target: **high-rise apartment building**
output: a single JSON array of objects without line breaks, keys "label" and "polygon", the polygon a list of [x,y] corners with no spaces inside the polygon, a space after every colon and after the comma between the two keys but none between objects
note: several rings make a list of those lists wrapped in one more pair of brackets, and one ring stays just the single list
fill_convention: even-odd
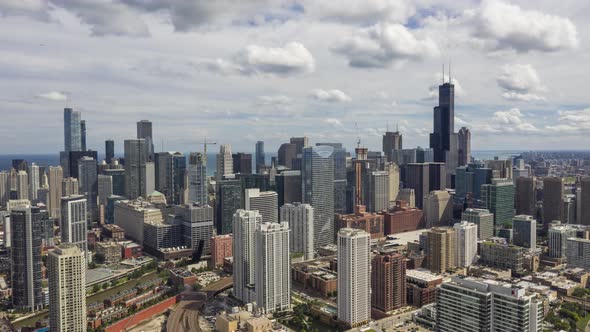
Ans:
[{"label": "high-rise apartment building", "polygon": [[10,199],[11,186],[10,183],[10,173],[9,173],[5,171],[0,171],[0,206],[5,207]]},{"label": "high-rise apartment building", "polygon": [[87,324],[86,303],[86,261],[84,253],[75,245],[67,243],[63,243],[49,252],[47,260],[48,274],[49,298],[49,308],[50,332],[63,332],[67,331],[78,332],[85,332]]},{"label": "high-rise apartment building", "polygon": [[11,215],[10,219],[11,229],[11,259],[12,303],[15,309],[20,310],[33,311],[40,310],[44,304],[42,292],[42,265],[41,254],[43,221],[41,211],[38,207],[31,207],[27,203],[20,206],[11,208]]},{"label": "high-rise apartment building", "polygon": [[202,153],[191,153],[189,157],[188,175],[189,179],[189,202],[201,205],[205,205],[208,204],[207,176],[206,171],[207,171],[206,158]]},{"label": "high-rise apartment building", "polygon": [[278,215],[278,196],[276,192],[272,191],[261,192],[259,188],[253,188],[251,189],[246,189],[244,198],[245,206],[245,210],[257,210],[260,214],[264,223],[268,222],[275,223],[279,222]]},{"label": "high-rise apartment building", "polygon": [[61,197],[67,196],[78,195],[79,191],[79,183],[77,179],[69,177],[70,178],[64,178],[62,181],[62,196],[58,199],[60,199],[60,209],[61,207]]},{"label": "high-rise apartment building", "polygon": [[519,177],[515,179],[516,189],[515,197],[516,215],[535,215],[536,209],[536,177]]},{"label": "high-rise apartment building", "polygon": [[479,240],[486,240],[495,236],[494,229],[494,218],[493,214],[486,209],[481,209],[467,208],[462,214],[461,219],[475,224],[477,225],[477,236]]},{"label": "high-rise apartment building", "polygon": [[564,216],[563,209],[564,186],[563,179],[558,177],[548,177],[543,179],[543,201],[542,199],[543,207],[543,221],[544,229],[548,229],[548,225],[552,222],[556,220],[562,221]]},{"label": "high-rise apartment building", "polygon": [[124,141],[125,167],[125,182],[126,198],[133,199],[140,197],[146,197],[150,192],[146,192],[146,188],[147,174],[146,165],[148,158],[145,139],[130,139]]},{"label": "high-rise apartment building", "polygon": [[30,199],[29,190],[28,175],[26,171],[17,171],[16,178],[16,189],[17,199],[22,200],[28,200]]},{"label": "high-rise apartment building", "polygon": [[314,246],[317,248],[334,242],[334,171],[333,148],[330,146],[316,146],[303,148],[302,175],[302,180],[303,202],[311,205],[314,209]]},{"label": "high-rise apartment building", "polygon": [[262,141],[258,141],[256,142],[255,151],[255,158],[256,172],[257,174],[261,174],[261,169],[264,168],[265,164],[265,159],[264,142]]},{"label": "high-rise apartment building", "polygon": [[497,231],[505,225],[511,223],[514,216],[514,185],[512,180],[499,178],[497,179],[492,179],[492,184],[486,184],[481,186],[481,196],[482,206],[494,214],[494,230]]},{"label": "high-rise apartment building", "polygon": [[256,232],[255,281],[256,305],[265,312],[269,313],[288,310],[291,306],[291,274],[289,240],[289,225],[285,222],[278,223],[262,222]]},{"label": "high-rise apartment building", "polygon": [[350,327],[356,327],[365,324],[370,320],[371,306],[371,263],[370,234],[362,230],[347,228],[339,229],[338,236],[338,288],[338,320]]},{"label": "high-rise apartment building", "polygon": [[302,253],[304,260],[310,260],[314,258],[314,246],[313,244],[314,238],[313,234],[314,230],[314,210],[312,206],[308,204],[303,204],[296,202],[294,203],[281,206],[280,211],[280,221],[288,223],[290,231],[290,250],[294,253]]},{"label": "high-rise apartment building", "polygon": [[536,220],[532,216],[524,215],[518,215],[514,217],[512,225],[513,233],[513,244],[517,246],[523,247],[529,249],[536,249],[536,230],[537,232]]},{"label": "high-rise apartment building", "polygon": [[444,283],[438,288],[436,306],[437,311],[436,326],[436,331],[440,332],[471,331],[491,331],[538,332],[542,331],[543,311],[543,304],[536,294],[527,294],[524,288],[491,280],[482,280],[469,277],[453,277],[451,282]]},{"label": "high-rise apartment building", "polygon": [[229,175],[234,173],[233,166],[233,162],[231,150],[231,145],[227,144],[220,145],[220,150],[217,155],[216,164],[217,162],[216,177],[217,180],[221,180]]},{"label": "high-rise apartment building", "polygon": [[471,222],[463,221],[459,223],[455,223],[453,227],[456,234],[456,253],[457,267],[461,268],[470,266],[476,261],[477,249],[477,225]]},{"label": "high-rise apartment building", "polygon": [[31,201],[36,202],[38,198],[38,191],[40,188],[40,171],[39,167],[36,163],[32,163],[29,168],[29,174],[28,172],[29,180],[28,178],[29,190],[29,197]]},{"label": "high-rise apartment building", "polygon": [[211,265],[215,268],[222,267],[224,263],[224,259],[229,257],[233,257],[232,250],[233,242],[233,238],[231,234],[227,234],[223,235],[218,235],[211,238]]},{"label": "high-rise apartment building", "polygon": [[87,216],[87,201],[85,197],[81,195],[73,196],[62,197],[61,202],[61,220],[60,225],[61,241],[77,245],[85,254],[89,255],[87,243],[87,231],[88,227]]},{"label": "high-rise apartment building", "polygon": [[61,198],[63,195],[63,190],[62,186],[63,178],[63,170],[61,166],[54,167],[50,165],[48,178],[49,184],[48,211],[50,217],[59,219],[61,215]]},{"label": "high-rise apartment building", "polygon": [[394,150],[402,150],[402,136],[399,131],[392,132],[388,131],[383,135],[382,142],[382,149],[386,157],[388,162],[394,162]]},{"label": "high-rise apartment building", "polygon": [[372,258],[371,269],[371,284],[372,288],[371,295],[371,301],[372,307],[384,313],[406,306],[406,263],[405,258],[401,253],[393,251],[381,251]]},{"label": "high-rise apartment building", "polygon": [[256,259],[256,230],[262,222],[262,218],[258,211],[238,210],[233,216],[233,282],[234,296],[244,302],[248,303],[256,299],[255,292],[255,288],[256,269],[255,265]]},{"label": "high-rise apartment building", "polygon": [[450,227],[436,227],[424,232],[426,239],[426,248],[428,265],[432,273],[443,273],[456,267],[457,262],[456,255],[457,251],[456,246],[456,230]]}]

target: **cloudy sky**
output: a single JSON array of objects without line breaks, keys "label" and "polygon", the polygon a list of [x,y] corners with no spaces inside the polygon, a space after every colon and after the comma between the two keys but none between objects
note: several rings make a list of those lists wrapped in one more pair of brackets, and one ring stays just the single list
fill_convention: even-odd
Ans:
[{"label": "cloudy sky", "polygon": [[473,149],[588,149],[590,126],[590,96],[588,89],[590,63],[589,30],[590,1],[569,0],[475,1],[463,0],[125,0],[0,0],[0,153],[53,153],[63,149],[62,107],[68,105],[82,111],[87,123],[89,148],[103,151],[105,138],[114,138],[120,151],[123,139],[135,137],[135,122],[142,119],[153,120],[156,150],[200,151],[203,147],[195,143],[206,137],[232,145],[234,151],[253,151],[255,140],[264,139],[267,151],[274,151],[291,136],[308,135],[313,142],[324,141],[341,142],[353,149],[358,134],[367,147],[379,150],[382,131],[399,126],[406,147],[427,146],[443,63],[452,63],[452,78],[456,87],[456,127],[467,126],[472,130]]}]

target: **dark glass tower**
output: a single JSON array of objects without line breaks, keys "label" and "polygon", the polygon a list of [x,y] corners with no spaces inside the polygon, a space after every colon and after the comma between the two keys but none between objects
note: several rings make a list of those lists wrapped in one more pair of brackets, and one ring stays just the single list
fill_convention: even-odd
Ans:
[{"label": "dark glass tower", "polygon": [[86,122],[85,120],[81,120],[80,122],[81,138],[81,151],[86,151],[87,147],[86,142]]},{"label": "dark glass tower", "polygon": [[105,143],[105,161],[108,163],[106,164],[110,164],[114,158],[114,141],[112,140],[106,140]]},{"label": "dark glass tower", "polygon": [[454,85],[451,83],[444,83],[439,86],[439,105],[434,108],[433,131],[430,135],[430,148],[432,148],[434,152],[434,161],[447,163],[449,158],[452,154],[452,148],[456,148],[456,142],[452,142],[454,135]]},{"label": "dark glass tower", "polygon": [[265,166],[265,161],[264,142],[262,141],[257,141],[255,148],[255,157],[256,173],[260,175],[260,169]]}]

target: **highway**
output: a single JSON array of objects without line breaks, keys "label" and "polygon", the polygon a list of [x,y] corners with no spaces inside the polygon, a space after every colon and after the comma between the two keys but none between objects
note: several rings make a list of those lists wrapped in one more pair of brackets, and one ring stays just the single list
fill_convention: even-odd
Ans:
[{"label": "highway", "polygon": [[166,326],[166,331],[183,332],[200,332],[202,331],[199,325],[199,309],[201,305],[201,301],[182,301],[171,313],[168,318]]}]

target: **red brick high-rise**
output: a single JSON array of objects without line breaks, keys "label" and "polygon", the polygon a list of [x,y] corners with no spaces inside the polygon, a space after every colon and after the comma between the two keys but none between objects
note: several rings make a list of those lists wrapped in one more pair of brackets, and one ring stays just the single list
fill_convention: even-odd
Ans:
[{"label": "red brick high-rise", "polygon": [[406,261],[401,253],[393,251],[383,251],[372,258],[371,279],[372,290],[371,297],[371,303],[373,308],[383,312],[388,312],[397,309],[406,305]]},{"label": "red brick high-rise", "polygon": [[233,239],[231,234],[227,234],[225,235],[221,235],[215,236],[211,238],[211,265],[213,268],[222,267],[224,263],[224,259],[227,257],[233,257],[232,248]]}]

